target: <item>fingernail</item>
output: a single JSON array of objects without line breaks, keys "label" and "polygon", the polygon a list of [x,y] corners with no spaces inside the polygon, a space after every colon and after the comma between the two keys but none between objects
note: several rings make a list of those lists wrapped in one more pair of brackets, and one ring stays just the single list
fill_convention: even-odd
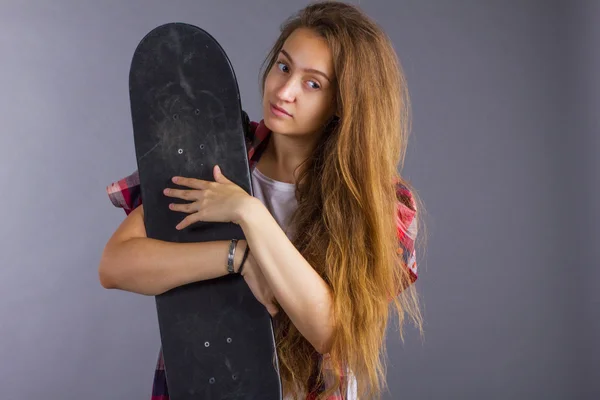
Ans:
[{"label": "fingernail", "polygon": [[176,182],[180,179],[177,177],[173,177],[172,180],[174,182]]}]

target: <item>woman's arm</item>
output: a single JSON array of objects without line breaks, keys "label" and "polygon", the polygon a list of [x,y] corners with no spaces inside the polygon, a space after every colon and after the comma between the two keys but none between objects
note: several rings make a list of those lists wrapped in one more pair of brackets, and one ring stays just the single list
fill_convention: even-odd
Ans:
[{"label": "woman's arm", "polygon": [[[158,295],[179,286],[190,283],[219,277],[227,274],[227,257],[230,241],[220,241],[196,243],[173,243],[147,238],[143,217],[143,205],[140,205],[127,216],[109,240],[104,249],[99,266],[99,278],[103,287],[111,289],[119,289],[146,295]],[[246,245],[245,241],[238,241],[234,263],[235,270],[239,267]]]},{"label": "woman's arm", "polygon": [[242,218],[240,225],[243,230],[253,255],[279,304],[285,311],[295,326],[310,343],[321,353],[328,353],[333,332],[332,297],[330,288],[327,284],[304,258],[288,238],[269,212],[259,200],[252,198]]}]

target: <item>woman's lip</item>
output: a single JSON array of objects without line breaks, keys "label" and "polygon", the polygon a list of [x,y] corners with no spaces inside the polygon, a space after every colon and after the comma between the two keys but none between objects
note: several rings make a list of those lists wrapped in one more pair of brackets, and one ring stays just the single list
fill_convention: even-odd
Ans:
[{"label": "woman's lip", "polygon": [[290,115],[288,112],[281,108],[276,106],[272,103],[271,104],[271,108],[273,112],[277,115],[283,115],[291,117],[291,113]]}]

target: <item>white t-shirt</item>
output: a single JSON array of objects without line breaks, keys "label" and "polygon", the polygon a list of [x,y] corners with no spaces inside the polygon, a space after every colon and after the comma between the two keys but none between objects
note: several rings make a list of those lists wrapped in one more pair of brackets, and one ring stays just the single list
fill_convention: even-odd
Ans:
[{"label": "white t-shirt", "polygon": [[[294,229],[289,223],[289,219],[297,207],[297,201],[295,197],[296,186],[293,184],[277,181],[266,176],[259,171],[257,167],[253,169],[252,176],[253,195],[261,201],[269,211],[290,240]],[[356,400],[356,382],[353,376],[349,374],[348,391],[346,400]],[[288,400],[289,398],[283,400]]]},{"label": "white t-shirt", "polygon": [[296,188],[295,184],[287,183],[274,180],[264,175],[255,167],[252,174],[253,195],[263,203],[280,226],[289,238],[291,239],[292,229],[289,225],[289,219],[297,207],[297,201],[295,197],[295,192]]}]

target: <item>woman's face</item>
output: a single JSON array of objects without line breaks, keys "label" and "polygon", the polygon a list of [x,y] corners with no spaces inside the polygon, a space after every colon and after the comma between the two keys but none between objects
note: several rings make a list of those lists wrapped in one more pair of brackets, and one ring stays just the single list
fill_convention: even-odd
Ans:
[{"label": "woman's face", "polygon": [[265,80],[263,103],[263,117],[266,126],[274,132],[285,135],[311,135],[317,133],[334,114],[335,108],[336,87],[332,55],[325,40],[309,29],[299,28],[292,33],[285,42]]}]

